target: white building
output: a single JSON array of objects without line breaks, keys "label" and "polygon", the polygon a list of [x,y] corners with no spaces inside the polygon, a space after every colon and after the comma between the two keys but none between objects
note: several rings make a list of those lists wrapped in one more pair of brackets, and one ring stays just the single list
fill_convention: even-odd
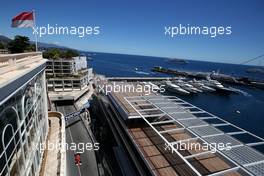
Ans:
[{"label": "white building", "polygon": [[43,152],[39,149],[40,144],[45,142],[48,132],[47,93],[46,95],[45,76],[44,72],[46,60],[42,58],[41,53],[24,53],[22,54],[10,54],[0,55],[0,76],[1,74],[0,83],[0,135],[1,139],[0,146],[0,175],[3,176],[7,175],[9,176],[13,175],[30,176],[39,175],[40,168]]},{"label": "white building", "polygon": [[86,88],[87,88],[88,85],[92,78],[92,68],[88,68],[87,63],[87,58],[83,56],[79,56],[81,57],[76,57],[64,59],[49,59],[47,62],[47,66],[46,71],[48,90],[51,91],[59,91],[57,92],[64,91],[82,90]]}]

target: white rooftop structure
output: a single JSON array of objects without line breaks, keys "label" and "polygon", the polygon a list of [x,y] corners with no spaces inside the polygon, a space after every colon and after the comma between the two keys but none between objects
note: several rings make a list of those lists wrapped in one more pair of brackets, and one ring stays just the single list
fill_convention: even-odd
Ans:
[{"label": "white rooftop structure", "polygon": [[[181,157],[184,162],[188,164],[189,168],[195,173],[200,176],[202,175],[190,161],[193,158],[198,157],[202,157],[215,152],[218,155],[230,162],[233,167],[216,172],[208,175],[222,175],[235,173],[239,173],[243,175],[255,175],[260,176],[264,175],[264,154],[252,147],[264,144],[264,139],[249,132],[216,116],[197,107],[177,97],[173,96],[151,95],[149,96],[129,96],[124,98],[126,101],[143,120],[150,126],[170,148],[174,152]],[[206,144],[213,146],[213,144],[226,143],[230,144],[230,150],[220,150],[216,148],[198,153],[185,156],[179,152],[175,145],[181,142],[187,142],[194,140],[199,140]],[[169,140],[164,136],[168,133],[174,132],[176,133],[180,131],[185,131],[193,135],[192,138],[181,140]],[[246,134],[256,139],[256,142],[243,142],[234,137],[238,134]],[[178,128],[174,128],[165,130],[161,130],[156,126],[162,124],[176,124]],[[229,126],[237,130],[233,132],[226,132],[218,127]],[[211,120],[215,120],[219,122],[208,122]],[[142,108],[143,106],[148,107],[147,109]],[[151,116],[147,113],[147,112],[151,112]]]}]

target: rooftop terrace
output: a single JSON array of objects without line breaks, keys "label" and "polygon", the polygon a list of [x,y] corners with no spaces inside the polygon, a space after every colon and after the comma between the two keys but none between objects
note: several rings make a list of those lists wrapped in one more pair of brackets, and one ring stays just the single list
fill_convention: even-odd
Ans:
[{"label": "rooftop terrace", "polygon": [[38,66],[46,62],[46,60],[42,58],[42,53],[40,52],[31,52],[33,53],[29,53],[9,54],[0,54],[0,88],[12,81],[32,70]]},{"label": "rooftop terrace", "polygon": [[40,52],[33,52],[31,53],[9,54],[0,54],[0,87],[1,91],[0,98],[0,103],[6,99],[9,96],[14,93],[22,86],[32,79],[40,72],[44,70],[45,66],[46,59],[42,59],[42,53]]},{"label": "rooftop terrace", "polygon": [[[146,163],[153,172],[158,175],[252,175],[264,175],[264,155],[253,147],[258,146],[264,146],[264,139],[199,108],[174,96],[151,95],[147,96],[130,93],[111,93],[109,97],[118,109],[124,120],[130,121],[134,118],[126,118],[129,117],[139,117],[145,123],[133,123],[127,126],[128,133],[144,159]],[[203,148],[198,146],[204,145],[213,146],[221,144],[230,144],[230,148],[225,147],[220,150],[218,147]],[[248,142],[238,140],[238,135],[248,135],[255,140]],[[179,150],[177,147],[184,144],[196,144],[196,148],[187,148],[184,150]]]}]

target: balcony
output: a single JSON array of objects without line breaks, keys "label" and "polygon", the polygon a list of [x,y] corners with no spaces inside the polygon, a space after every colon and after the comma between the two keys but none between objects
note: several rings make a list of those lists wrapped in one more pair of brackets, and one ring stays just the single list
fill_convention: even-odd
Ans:
[{"label": "balcony", "polygon": [[[26,81],[26,79],[31,77],[39,71],[44,69],[43,68],[45,67],[46,59],[43,59],[42,54],[41,52],[33,52],[29,53],[9,54],[0,54],[0,88],[1,88],[14,81],[23,77],[26,77],[19,81],[23,82],[21,81]],[[36,70],[33,72],[31,71]]]},{"label": "balcony", "polygon": [[22,68],[30,64],[43,59],[42,57],[42,53],[40,52],[31,52],[33,53],[29,53],[11,54],[0,54],[0,74],[1,74],[18,69]]}]

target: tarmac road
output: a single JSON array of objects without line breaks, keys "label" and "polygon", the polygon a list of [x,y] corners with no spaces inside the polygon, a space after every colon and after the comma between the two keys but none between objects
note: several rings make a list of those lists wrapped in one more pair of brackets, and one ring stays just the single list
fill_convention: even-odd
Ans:
[{"label": "tarmac road", "polygon": [[[67,149],[66,156],[67,161],[66,162],[67,176],[82,176],[80,175],[99,176],[98,171],[95,154],[93,150],[87,150],[86,151],[85,146],[88,142],[92,144],[92,142],[88,133],[80,117],[78,116],[68,120],[65,125],[66,125],[66,141],[69,147],[70,145],[72,150]],[[65,115],[66,115],[77,110],[75,108],[73,105],[57,105],[56,107],[58,112],[59,111]],[[75,148],[79,143],[79,149],[83,149],[84,148],[83,152],[81,156],[82,165],[78,167],[78,166],[75,165],[74,157],[74,153],[76,153]]]}]

